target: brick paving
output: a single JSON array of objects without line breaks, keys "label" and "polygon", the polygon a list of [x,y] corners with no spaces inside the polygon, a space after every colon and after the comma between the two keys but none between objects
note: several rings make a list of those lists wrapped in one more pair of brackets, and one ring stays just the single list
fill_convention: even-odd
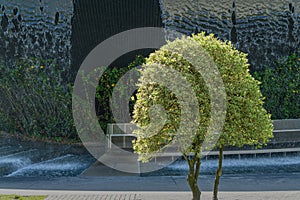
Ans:
[{"label": "brick paving", "polygon": [[142,200],[141,194],[90,194],[92,195],[86,194],[81,195],[75,194],[59,194],[55,195],[50,195],[44,200]]}]

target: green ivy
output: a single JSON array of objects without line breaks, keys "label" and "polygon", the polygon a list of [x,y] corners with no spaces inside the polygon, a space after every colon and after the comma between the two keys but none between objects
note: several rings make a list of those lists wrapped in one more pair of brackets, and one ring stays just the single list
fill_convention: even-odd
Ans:
[{"label": "green ivy", "polygon": [[[100,125],[103,130],[106,130],[108,122],[109,123],[115,123],[115,121],[112,115],[110,108],[109,101],[110,99],[115,86],[121,77],[128,71],[132,69],[145,63],[145,58],[142,56],[138,55],[133,62],[128,65],[127,67],[121,68],[116,67],[108,68],[101,77],[99,81],[99,84],[96,91],[96,110],[98,118]],[[131,112],[133,110],[133,106],[136,98],[133,95],[133,99],[129,102],[129,107]],[[123,85],[121,89],[126,89],[127,85]],[[119,98],[121,99],[123,98],[122,94],[121,92]]]},{"label": "green ivy", "polygon": [[261,90],[262,94],[266,97],[264,106],[272,115],[272,119],[285,119],[300,118],[300,56],[296,54],[293,54],[285,58],[277,61],[273,67],[267,66],[264,71],[259,71],[254,73],[254,75],[257,79],[261,81]]},{"label": "green ivy", "polygon": [[18,61],[15,66],[9,66],[0,65],[0,93],[2,98],[0,100],[0,126],[1,130],[13,133],[18,133],[29,136],[44,138],[76,138],[77,136],[72,115],[72,87],[62,78],[66,73],[66,68],[62,66],[57,66],[53,60],[43,60],[36,58],[32,58],[30,59],[23,59]]}]

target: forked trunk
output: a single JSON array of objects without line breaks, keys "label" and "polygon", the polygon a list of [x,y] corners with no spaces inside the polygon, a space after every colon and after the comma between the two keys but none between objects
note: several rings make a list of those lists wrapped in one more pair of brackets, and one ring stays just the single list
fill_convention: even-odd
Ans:
[{"label": "forked trunk", "polygon": [[191,189],[193,197],[192,200],[200,200],[201,194],[200,190],[198,186],[198,179],[200,168],[200,158],[196,155],[193,157],[195,158],[189,159],[185,156],[185,158],[187,161],[189,165],[189,173],[187,179],[189,185]]},{"label": "forked trunk", "polygon": [[215,176],[214,188],[213,195],[213,200],[218,200],[218,188],[220,180],[220,178],[222,175],[222,170],[223,154],[223,148],[220,148],[219,151],[219,158],[218,169]]}]

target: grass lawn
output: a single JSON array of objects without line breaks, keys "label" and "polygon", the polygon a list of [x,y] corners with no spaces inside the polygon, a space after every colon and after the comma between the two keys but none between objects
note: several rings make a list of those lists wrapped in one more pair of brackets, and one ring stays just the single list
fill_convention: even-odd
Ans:
[{"label": "grass lawn", "polygon": [[45,196],[27,196],[11,195],[0,195],[0,199],[3,200],[43,200],[47,197]]}]

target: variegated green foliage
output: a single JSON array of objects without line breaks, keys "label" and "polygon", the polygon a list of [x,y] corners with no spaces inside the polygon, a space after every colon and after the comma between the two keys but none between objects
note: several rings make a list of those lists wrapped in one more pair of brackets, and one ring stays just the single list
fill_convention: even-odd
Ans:
[{"label": "variegated green foliage", "polygon": [[[142,128],[136,131],[138,138],[134,143],[134,150],[141,155],[140,159],[147,162],[151,157],[151,152],[159,151],[160,148],[169,143],[174,139],[174,135],[180,126],[180,118],[181,110],[176,95],[166,88],[159,85],[154,82],[151,84],[147,83],[154,78],[150,75],[156,71],[155,67],[177,70],[190,83],[197,97],[199,104],[199,110],[194,110],[200,114],[199,123],[199,127],[189,149],[190,152],[198,152],[206,135],[207,128],[210,122],[211,110],[210,98],[207,87],[201,75],[196,71],[194,66],[185,60],[182,55],[169,51],[175,47],[181,48],[185,41],[190,41],[191,38],[183,38],[170,42],[160,49],[150,55],[141,71],[142,75],[140,79],[138,94],[134,110],[133,122]],[[222,77],[227,96],[227,110],[225,123],[219,140],[216,146],[221,147],[228,145],[240,147],[244,145],[256,145],[259,147],[266,143],[272,136],[272,130],[273,128],[270,116],[263,107],[263,98],[259,88],[259,82],[252,77],[249,73],[247,55],[235,49],[230,42],[223,42],[215,38],[214,35],[205,36],[204,32],[191,37],[195,42],[200,43],[210,56],[215,63]],[[157,133],[148,138],[144,128],[151,123],[151,118],[148,113],[152,106],[157,104],[161,105],[164,109],[166,113],[166,118],[165,123]],[[175,77],[170,76],[168,80],[176,82]],[[152,64],[159,64],[154,66]]]}]

